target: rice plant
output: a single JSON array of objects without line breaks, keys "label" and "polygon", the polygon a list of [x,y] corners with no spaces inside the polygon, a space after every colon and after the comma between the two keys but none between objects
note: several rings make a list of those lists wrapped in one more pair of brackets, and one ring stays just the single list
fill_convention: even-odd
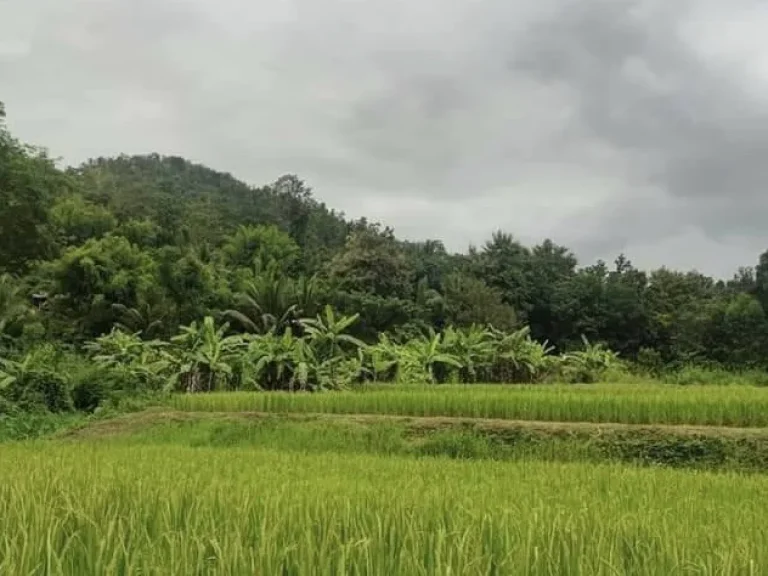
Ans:
[{"label": "rice plant", "polygon": [[258,450],[157,447],[32,444],[0,447],[0,574],[58,575],[137,574],[294,574],[427,574],[636,575],[683,574],[764,574],[768,568],[768,477],[619,467],[528,463],[520,464],[324,454],[308,455]]},{"label": "rice plant", "polygon": [[510,386],[488,385],[398,386],[381,385],[357,391],[334,392],[326,394],[246,393],[231,393],[173,396],[168,401],[172,407],[185,411],[339,413],[398,414],[416,416],[442,416],[574,422],[609,422],[633,424],[677,424],[752,427],[768,426],[768,389],[743,386],[724,387],[720,386],[680,387],[657,384],[599,384],[595,385],[530,385]]}]

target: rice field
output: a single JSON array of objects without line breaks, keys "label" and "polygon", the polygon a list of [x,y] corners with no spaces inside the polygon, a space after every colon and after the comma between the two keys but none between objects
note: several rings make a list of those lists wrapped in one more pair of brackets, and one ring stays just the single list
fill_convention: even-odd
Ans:
[{"label": "rice field", "polygon": [[304,454],[258,449],[146,446],[141,448],[105,443],[40,442],[0,446],[0,574],[48,575],[135,574],[179,575],[200,574],[431,574],[549,574],[589,575],[732,574],[756,575],[768,573],[768,477],[579,464],[477,462],[343,454]]},{"label": "rice field", "polygon": [[[497,386],[371,387],[364,390],[318,394],[245,392],[171,396],[164,407],[110,419],[96,418],[84,427],[47,440],[0,443],[0,574],[53,576],[128,575],[447,575],[768,575],[768,388],[741,386],[676,387],[658,384],[605,384],[590,386]],[[427,418],[395,419],[396,415]]]},{"label": "rice field", "polygon": [[562,422],[622,423],[631,424],[681,424],[738,427],[768,427],[768,388],[744,386],[707,386],[687,387],[657,384],[602,384],[598,385],[508,386],[491,385],[414,387],[375,387],[363,390],[317,394],[276,392],[238,392],[172,396],[169,402],[172,408],[183,411],[305,413],[375,414],[392,414],[414,416],[443,416]]}]

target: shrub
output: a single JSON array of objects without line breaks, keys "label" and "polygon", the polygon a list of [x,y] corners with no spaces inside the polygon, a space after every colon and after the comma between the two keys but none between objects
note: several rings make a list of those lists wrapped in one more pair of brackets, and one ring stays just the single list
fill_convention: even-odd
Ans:
[{"label": "shrub", "polygon": [[32,411],[46,410],[52,412],[64,412],[73,410],[73,405],[68,384],[63,377],[49,370],[30,370],[15,378],[6,387],[4,391],[5,398],[23,410]]},{"label": "shrub", "polygon": [[72,397],[75,409],[86,412],[93,412],[108,398],[109,394],[108,388],[102,380],[88,378],[80,381],[73,385],[72,390]]},{"label": "shrub", "polygon": [[566,354],[561,357],[561,375],[564,380],[571,383],[584,383],[589,384],[604,381],[609,374],[615,374],[623,369],[617,354],[600,343],[592,344],[582,335],[584,346],[583,350]]}]

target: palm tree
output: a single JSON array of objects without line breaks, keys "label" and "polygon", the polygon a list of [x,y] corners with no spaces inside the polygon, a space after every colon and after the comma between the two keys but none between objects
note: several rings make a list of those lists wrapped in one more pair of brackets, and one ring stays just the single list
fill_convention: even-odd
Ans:
[{"label": "palm tree", "polygon": [[144,302],[134,307],[128,307],[122,304],[112,304],[112,308],[118,315],[120,319],[116,326],[128,332],[135,333],[141,333],[145,338],[150,338],[158,333],[163,327],[164,320],[166,315],[155,308],[148,303]]},{"label": "palm tree", "polygon": [[309,278],[301,277],[295,281],[282,273],[273,262],[263,270],[257,267],[254,279],[246,285],[245,291],[239,295],[239,309],[224,311],[224,317],[243,327],[249,333],[265,333],[272,330],[281,335],[289,326],[297,327],[296,322],[301,315],[311,313],[315,305],[317,278],[313,276]]}]

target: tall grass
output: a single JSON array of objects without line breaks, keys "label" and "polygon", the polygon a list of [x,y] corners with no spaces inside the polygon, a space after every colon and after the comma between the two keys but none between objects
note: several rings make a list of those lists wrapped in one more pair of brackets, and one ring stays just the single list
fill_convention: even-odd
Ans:
[{"label": "tall grass", "polygon": [[756,427],[768,426],[768,388],[711,386],[679,387],[664,385],[634,385],[499,386],[376,387],[357,392],[338,392],[318,394],[295,394],[280,392],[258,393],[239,392],[173,396],[169,401],[174,408],[187,411],[243,411],[311,413],[366,413],[423,416],[451,416],[550,421],[612,422],[634,424],[678,424]]},{"label": "tall grass", "polygon": [[133,574],[187,575],[192,574],[567,574],[571,575],[762,574],[768,569],[768,478],[580,465],[476,463],[326,454],[318,455],[230,449],[35,444],[0,447],[0,574],[58,575]]}]

